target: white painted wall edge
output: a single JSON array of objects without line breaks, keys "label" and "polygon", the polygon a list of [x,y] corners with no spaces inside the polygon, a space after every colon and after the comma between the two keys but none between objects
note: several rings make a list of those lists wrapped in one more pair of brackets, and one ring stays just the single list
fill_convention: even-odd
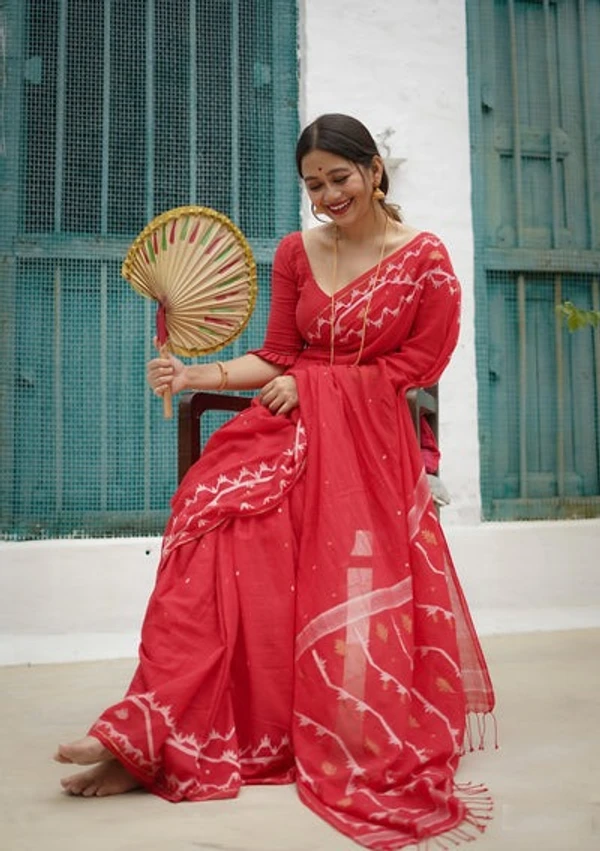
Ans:
[{"label": "white painted wall edge", "polygon": [[[136,656],[140,625],[160,555],[160,538],[60,540],[0,544],[0,665],[76,661]],[[450,526],[445,531],[476,626],[482,634],[490,634],[600,627],[600,564],[597,553],[600,540],[600,519],[588,520]]]},{"label": "white painted wall edge", "polygon": [[[139,642],[138,632],[122,633],[84,633],[60,635],[22,634],[0,634],[0,667],[45,664],[59,664],[120,659],[131,659],[133,669]],[[587,629],[600,629],[600,606],[588,607],[532,609],[473,609],[471,613],[479,635],[484,636]]]}]

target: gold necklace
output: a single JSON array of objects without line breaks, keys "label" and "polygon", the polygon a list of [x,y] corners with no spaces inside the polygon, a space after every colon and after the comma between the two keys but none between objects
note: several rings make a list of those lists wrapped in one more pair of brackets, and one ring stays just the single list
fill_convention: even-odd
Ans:
[{"label": "gold necklace", "polygon": [[[379,259],[375,274],[367,298],[367,303],[363,311],[363,323],[361,331],[361,340],[359,350],[356,358],[352,365],[358,365],[364,349],[365,343],[367,320],[373,294],[378,281],[385,250],[387,231],[389,218],[386,214],[381,250]],[[330,305],[330,365],[334,365],[335,349],[335,298],[337,282],[337,270],[338,248],[339,233],[337,227],[335,232],[331,298]]]}]

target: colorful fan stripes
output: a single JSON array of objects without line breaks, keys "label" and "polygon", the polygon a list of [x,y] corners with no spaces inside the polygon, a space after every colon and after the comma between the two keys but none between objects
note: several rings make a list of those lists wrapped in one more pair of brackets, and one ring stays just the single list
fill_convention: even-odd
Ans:
[{"label": "colorful fan stripes", "polygon": [[257,293],[256,266],[250,246],[241,231],[223,214],[206,207],[188,206],[173,209],[160,215],[150,222],[133,242],[123,263],[122,274],[137,292],[160,303],[158,328],[159,342],[168,344],[169,349],[175,353],[188,356],[205,355],[219,350],[231,342],[243,331],[254,309]]}]

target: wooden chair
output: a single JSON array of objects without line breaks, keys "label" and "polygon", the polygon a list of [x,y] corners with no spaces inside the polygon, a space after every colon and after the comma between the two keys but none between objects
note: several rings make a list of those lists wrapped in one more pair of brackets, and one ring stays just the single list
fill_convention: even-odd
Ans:
[{"label": "wooden chair", "polygon": [[[184,394],[180,397],[178,419],[178,478],[180,482],[188,469],[200,456],[202,447],[200,422],[204,413],[212,410],[238,412],[243,410],[251,404],[250,398],[233,394],[216,393],[203,391],[197,391]],[[407,399],[418,440],[420,437],[421,416],[425,416],[435,436],[437,443],[439,426],[438,409],[438,385],[423,389],[415,389],[408,392]]]}]

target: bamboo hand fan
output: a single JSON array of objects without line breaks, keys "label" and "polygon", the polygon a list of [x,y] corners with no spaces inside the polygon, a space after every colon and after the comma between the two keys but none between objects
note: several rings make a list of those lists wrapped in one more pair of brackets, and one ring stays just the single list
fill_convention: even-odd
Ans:
[{"label": "bamboo hand fan", "polygon": [[[219,350],[235,339],[244,329],[253,311],[257,295],[256,266],[251,249],[242,232],[223,214],[207,207],[187,206],[170,210],[153,219],[133,242],[123,263],[122,274],[137,292],[158,302],[156,318],[156,330],[161,356],[170,352],[190,357],[208,354]],[[172,418],[172,401],[170,392],[164,396],[164,417]]]}]

